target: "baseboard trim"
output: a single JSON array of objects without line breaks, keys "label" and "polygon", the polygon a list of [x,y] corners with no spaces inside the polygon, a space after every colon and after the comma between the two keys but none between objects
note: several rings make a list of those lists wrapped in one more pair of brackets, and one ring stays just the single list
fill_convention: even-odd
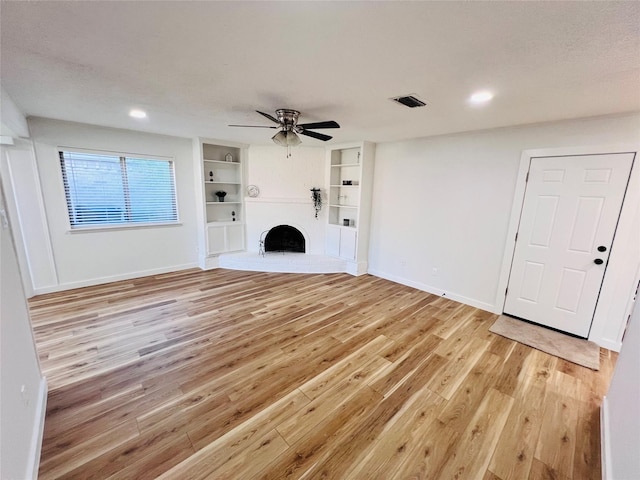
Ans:
[{"label": "baseboard trim", "polygon": [[202,258],[198,266],[200,269],[205,270],[215,269],[219,268],[219,257],[220,256],[217,255],[213,256],[209,256]]},{"label": "baseboard trim", "polygon": [[43,438],[46,410],[48,390],[46,377],[42,377],[40,382],[37,401],[36,412],[36,422],[34,422],[34,430],[32,433],[32,439],[30,447],[30,453],[29,457],[32,461],[28,468],[26,478],[37,480],[39,468]]},{"label": "baseboard trim", "polygon": [[488,311],[492,313],[501,314],[502,310],[494,305],[471,298],[456,294],[456,293],[444,290],[428,285],[410,280],[373,269],[369,269],[369,274],[382,278],[404,285],[408,286],[439,296],[445,297],[464,304],[483,310]]},{"label": "baseboard trim", "polygon": [[601,442],[601,470],[602,480],[613,480],[613,476],[611,470],[611,455],[609,439],[610,437],[610,430],[608,408],[608,400],[606,396],[604,396],[600,410],[600,420]]},{"label": "baseboard trim", "polygon": [[368,262],[364,262],[346,261],[345,273],[350,274],[354,276],[358,276],[363,275],[367,273]]},{"label": "baseboard trim", "polygon": [[599,338],[589,338],[589,340],[595,342],[593,343],[597,343],[600,347],[613,351],[618,352],[620,352],[621,347],[622,343],[610,340]]},{"label": "baseboard trim", "polygon": [[109,283],[154,275],[156,275],[194,268],[199,268],[198,263],[193,263],[185,264],[127,273],[123,274],[84,280],[75,282],[62,283],[54,286],[37,289],[33,290],[35,295],[50,293],[79,288]]}]

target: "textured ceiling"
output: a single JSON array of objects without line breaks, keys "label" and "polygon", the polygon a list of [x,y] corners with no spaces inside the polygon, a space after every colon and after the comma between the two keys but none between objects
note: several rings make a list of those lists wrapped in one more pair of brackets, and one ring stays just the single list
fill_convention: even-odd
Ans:
[{"label": "textured ceiling", "polygon": [[[272,112],[277,108],[294,108],[302,111],[301,122],[338,120],[341,130],[324,130],[338,141],[362,140],[387,141],[447,133],[640,110],[640,2],[170,2],[76,2],[1,2],[1,84],[25,114],[189,137],[202,136],[257,144],[270,142],[272,130],[230,128],[227,124],[270,124],[253,110]],[[391,96],[414,93],[429,104],[426,108],[408,109],[388,101]],[[480,88],[495,91],[495,99],[485,107],[472,107],[466,102],[469,95]],[[132,107],[144,108],[150,116],[142,121],[127,117]],[[324,145],[320,141],[303,137],[304,145]]]}]

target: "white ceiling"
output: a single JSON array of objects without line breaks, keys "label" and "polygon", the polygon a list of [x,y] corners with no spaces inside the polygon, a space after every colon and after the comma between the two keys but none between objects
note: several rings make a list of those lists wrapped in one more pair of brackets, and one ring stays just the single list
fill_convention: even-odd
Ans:
[{"label": "white ceiling", "polygon": [[[228,124],[269,125],[254,109],[272,113],[277,107],[301,110],[301,123],[336,119],[342,129],[321,131],[335,136],[334,142],[356,140],[389,141],[447,133],[640,110],[640,2],[202,2],[96,2],[1,2],[1,84],[24,114],[189,137],[202,136],[256,144],[269,143],[273,130],[231,128]],[[408,93],[416,94],[428,103],[426,108],[408,109],[390,102],[387,98]],[[481,108],[468,105],[469,95],[480,88],[496,92],[492,103]],[[141,121],[127,117],[132,106],[147,110],[149,117]],[[319,140],[303,137],[304,145],[324,146]]]}]

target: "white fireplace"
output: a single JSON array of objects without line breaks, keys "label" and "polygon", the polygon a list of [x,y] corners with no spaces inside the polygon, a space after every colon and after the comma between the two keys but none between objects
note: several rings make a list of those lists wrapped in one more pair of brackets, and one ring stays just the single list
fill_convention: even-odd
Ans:
[{"label": "white fireplace", "polygon": [[311,199],[297,198],[245,198],[246,218],[246,244],[248,252],[258,252],[260,247],[260,240],[264,237],[264,233],[275,227],[282,225],[289,225],[300,231],[304,237],[305,243],[305,253],[319,255],[325,252],[325,240],[326,218],[324,209],[315,219],[315,212]]},{"label": "white fireplace", "polygon": [[[286,157],[286,149],[274,146],[253,146],[249,147],[246,177],[246,185],[256,185],[259,190],[259,197],[245,197],[245,238],[246,252],[221,255],[219,259],[219,267],[259,271],[323,273],[346,271],[346,261],[325,255],[325,239],[327,224],[328,207],[323,208],[316,218],[310,189],[314,187],[323,188],[324,195],[326,157],[324,148],[300,146],[292,149],[292,157]],[[305,239],[305,253],[281,252],[271,252],[263,256],[259,254],[262,233],[280,225],[289,225],[300,231]]]},{"label": "white fireplace", "polygon": [[[341,259],[325,255],[325,235],[326,217],[323,210],[315,219],[315,212],[311,199],[279,198],[246,198],[246,234],[247,252],[221,255],[219,261],[219,267],[243,270],[274,272],[313,273],[326,273],[345,272],[347,267],[346,262]],[[260,252],[260,240],[264,238],[265,232],[282,225],[294,227],[304,236],[305,253],[287,252],[266,252],[263,256]]]}]

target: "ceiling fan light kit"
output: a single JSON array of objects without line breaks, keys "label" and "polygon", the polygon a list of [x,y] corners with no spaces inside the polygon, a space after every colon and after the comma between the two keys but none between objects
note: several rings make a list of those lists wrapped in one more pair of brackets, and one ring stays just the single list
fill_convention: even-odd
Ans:
[{"label": "ceiling fan light kit", "polygon": [[272,137],[272,139],[276,144],[284,147],[295,146],[299,145],[301,142],[300,138],[291,130],[282,130]]},{"label": "ceiling fan light kit", "polygon": [[237,125],[228,125],[234,127],[265,128],[275,129],[279,127],[280,131],[271,138],[277,145],[289,148],[300,144],[301,140],[298,135],[305,135],[323,141],[328,141],[334,137],[309,130],[312,129],[341,128],[336,121],[327,121],[302,124],[298,124],[300,112],[296,110],[286,109],[276,109],[276,117],[267,113],[255,110],[257,112],[278,125],[278,126]]}]

